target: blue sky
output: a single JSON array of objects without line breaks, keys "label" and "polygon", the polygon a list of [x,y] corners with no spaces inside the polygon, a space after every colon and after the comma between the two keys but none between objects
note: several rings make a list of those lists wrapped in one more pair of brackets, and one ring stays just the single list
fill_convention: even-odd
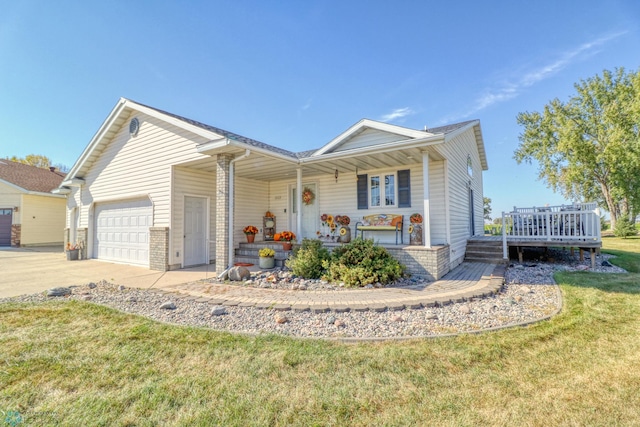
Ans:
[{"label": "blue sky", "polygon": [[573,83],[615,68],[640,69],[640,1],[452,1],[448,2],[404,1],[120,1],[96,2],[0,1],[0,157],[45,154],[54,161],[71,167],[121,96],[294,151],[318,148],[364,117],[418,129],[480,118],[490,167],[484,174],[484,193],[493,200],[493,216],[512,207],[563,203],[564,199],[537,180],[537,166],[517,165],[513,158],[521,130],[515,121],[518,112],[539,110],[555,96],[564,101],[574,92]]}]

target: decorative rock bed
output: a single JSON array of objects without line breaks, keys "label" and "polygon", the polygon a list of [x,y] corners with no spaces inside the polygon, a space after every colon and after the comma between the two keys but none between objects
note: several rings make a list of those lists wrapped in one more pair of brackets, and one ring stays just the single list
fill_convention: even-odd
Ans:
[{"label": "decorative rock bed", "polygon": [[[566,254],[554,255],[555,263],[534,262],[514,263],[507,270],[503,291],[491,297],[433,308],[375,311],[376,310],[315,313],[311,311],[302,312],[290,311],[285,314],[276,310],[237,306],[229,307],[213,306],[207,298],[175,295],[168,296],[161,291],[122,287],[105,282],[74,287],[56,291],[64,296],[47,296],[47,292],[10,298],[0,299],[0,303],[59,301],[64,299],[85,300],[127,312],[174,324],[206,327],[218,330],[254,334],[279,334],[288,336],[348,339],[376,339],[410,337],[425,337],[478,331],[537,321],[557,313],[562,305],[561,294],[552,277],[554,272],[560,270],[590,270],[586,262],[582,263]],[[342,289],[339,285],[318,281],[303,281],[278,271],[278,281],[269,281],[270,273],[258,273],[247,285],[262,286],[263,281],[290,289],[294,286],[306,286],[308,290],[321,289]],[[595,271],[614,273],[625,272],[616,266],[600,265]],[[423,286],[425,282],[408,280],[396,286]]]}]

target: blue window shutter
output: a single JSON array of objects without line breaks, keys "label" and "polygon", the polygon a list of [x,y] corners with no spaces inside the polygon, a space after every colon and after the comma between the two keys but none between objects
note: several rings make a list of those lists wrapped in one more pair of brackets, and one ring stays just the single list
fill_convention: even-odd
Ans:
[{"label": "blue window shutter", "polygon": [[357,205],[358,209],[368,209],[368,174],[361,174],[357,176]]},{"label": "blue window shutter", "polygon": [[411,207],[411,198],[410,175],[410,170],[400,170],[397,172],[398,180],[398,207],[402,208],[407,207]]}]

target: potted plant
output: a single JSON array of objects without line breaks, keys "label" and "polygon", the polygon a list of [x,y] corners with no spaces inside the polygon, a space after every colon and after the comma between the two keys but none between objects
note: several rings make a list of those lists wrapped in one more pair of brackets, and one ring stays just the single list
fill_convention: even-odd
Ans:
[{"label": "potted plant", "polygon": [[252,225],[247,225],[249,226],[244,227],[243,231],[247,238],[248,243],[253,243],[255,238],[255,236],[258,232],[258,228]]},{"label": "potted plant", "polygon": [[338,215],[334,218],[336,223],[340,224],[340,228],[338,232],[338,242],[345,243],[349,243],[351,240],[351,232],[349,227],[350,221],[350,217],[346,215]]},{"label": "potted plant", "polygon": [[259,250],[259,267],[263,269],[270,269],[274,268],[275,264],[275,251],[270,248],[266,247]]},{"label": "potted plant", "polygon": [[291,241],[295,239],[296,237],[294,233],[290,231],[282,231],[280,234],[280,240],[284,242],[283,245],[283,250],[288,251],[292,249],[292,245]]},{"label": "potted plant", "polygon": [[422,215],[418,213],[415,213],[410,216],[410,224],[409,228],[410,240],[410,245],[423,245],[422,238],[422,227],[423,219]]},{"label": "potted plant", "polygon": [[66,250],[67,260],[78,260],[79,258],[80,245],[77,243],[72,245],[69,241],[66,246]]}]

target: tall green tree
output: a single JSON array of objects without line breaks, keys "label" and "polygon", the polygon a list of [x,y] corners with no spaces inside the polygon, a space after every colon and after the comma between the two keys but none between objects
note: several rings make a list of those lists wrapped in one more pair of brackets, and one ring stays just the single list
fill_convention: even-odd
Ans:
[{"label": "tall green tree", "polygon": [[517,121],[524,129],[519,137],[520,145],[513,155],[517,162],[538,163],[539,178],[543,180],[554,190],[573,200],[597,201],[601,205],[606,206],[611,216],[612,228],[619,217],[624,216],[633,219],[640,210],[640,71],[627,73],[622,67],[613,72],[605,70],[601,76],[597,75],[574,85],[576,92],[566,103],[554,98],[541,112],[526,112],[518,114]]},{"label": "tall green tree", "polygon": [[12,156],[12,157],[8,159],[14,162],[21,163],[42,168],[47,168],[51,166],[51,160],[45,155],[30,154],[22,158],[16,156]]},{"label": "tall green tree", "polygon": [[483,197],[484,209],[484,219],[490,222],[492,220],[491,215],[492,211],[491,204],[492,201],[491,198],[485,197]]}]

